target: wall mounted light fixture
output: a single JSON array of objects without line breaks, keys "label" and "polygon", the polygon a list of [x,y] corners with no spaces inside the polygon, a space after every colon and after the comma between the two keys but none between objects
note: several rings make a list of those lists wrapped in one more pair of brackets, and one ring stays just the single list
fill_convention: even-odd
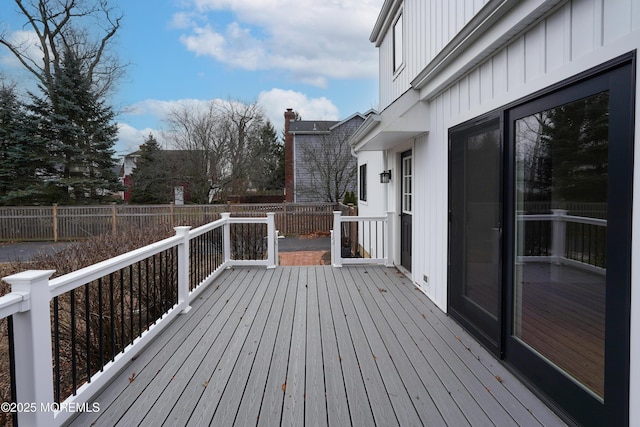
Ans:
[{"label": "wall mounted light fixture", "polygon": [[386,170],[388,171],[382,171],[384,172],[380,173],[380,183],[389,183],[391,180],[391,170]]}]

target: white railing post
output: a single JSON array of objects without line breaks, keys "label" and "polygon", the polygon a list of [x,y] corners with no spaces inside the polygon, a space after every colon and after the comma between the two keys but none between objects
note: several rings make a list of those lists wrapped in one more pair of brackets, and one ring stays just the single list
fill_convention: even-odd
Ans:
[{"label": "white railing post", "polygon": [[334,217],[332,239],[332,249],[333,267],[342,267],[342,257],[341,253],[342,247],[341,224],[341,211],[334,211]]},{"label": "white railing post", "polygon": [[50,309],[51,294],[49,288],[49,278],[56,270],[30,270],[4,278],[12,287],[12,292],[22,294],[28,305],[25,311],[13,315],[15,360],[16,403],[37,405],[34,411],[23,411],[18,413],[18,419],[19,425],[32,426],[48,426],[54,424],[54,411],[41,411],[41,404],[52,404],[54,397],[53,393],[54,387],[52,357]]},{"label": "white railing post", "polygon": [[186,307],[181,310],[181,314],[186,314],[191,310],[191,306],[189,304],[189,257],[189,242],[190,244],[189,234],[190,226],[179,226],[174,228],[177,236],[181,237],[182,239],[177,248],[178,254],[178,304],[186,303]]},{"label": "white railing post", "polygon": [[267,268],[275,268],[277,264],[277,255],[276,241],[277,237],[275,227],[275,213],[267,213],[267,227],[268,249],[268,263]]},{"label": "white railing post", "polygon": [[224,263],[225,265],[229,263],[231,259],[231,251],[230,228],[230,213],[221,213],[220,215],[222,220],[224,220],[224,224],[222,228],[223,230],[223,251]]},{"label": "white railing post", "polygon": [[551,233],[552,237],[551,244],[551,255],[554,263],[559,264],[562,259],[566,257],[566,225],[565,218],[569,210],[557,209],[552,209],[553,218],[552,221],[552,229]]},{"label": "white railing post", "polygon": [[383,245],[384,245],[385,257],[385,266],[389,267],[393,267],[393,252],[391,244],[394,240],[391,235],[395,229],[393,225],[393,221],[395,216],[394,212],[389,211],[387,214],[387,218],[385,222],[385,229]]}]

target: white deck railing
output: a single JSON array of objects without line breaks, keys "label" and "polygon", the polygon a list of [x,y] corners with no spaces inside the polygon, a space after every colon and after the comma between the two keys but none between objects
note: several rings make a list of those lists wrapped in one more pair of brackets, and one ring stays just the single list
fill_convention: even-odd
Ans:
[{"label": "white deck railing", "polygon": [[[606,270],[601,266],[597,265],[596,260],[590,262],[590,258],[601,258],[605,255],[603,250],[606,246],[605,235],[598,236],[597,231],[593,231],[594,236],[589,235],[589,231],[599,229],[606,232],[607,220],[596,218],[568,215],[568,210],[552,209],[552,214],[531,214],[525,215],[518,213],[517,218],[518,222],[531,222],[550,223],[547,253],[549,255],[536,255],[530,256],[520,255],[516,258],[519,263],[535,261],[549,262],[561,265],[566,265],[600,274],[604,274]],[[569,224],[587,226],[586,232],[577,230],[572,233],[567,229]],[[519,240],[525,242],[527,236],[520,236]],[[585,234],[590,238],[586,239]],[[519,250],[524,251],[524,247]]]},{"label": "white deck railing", "polygon": [[389,212],[384,216],[343,216],[340,211],[334,211],[334,225],[331,234],[331,257],[333,267],[340,267],[346,264],[382,264],[386,266],[392,266],[393,262],[390,242],[392,241],[391,236],[393,213]]},{"label": "white deck railing", "polygon": [[[16,396],[12,412],[17,412],[19,425],[28,426],[46,426],[61,425],[71,419],[77,411],[95,410],[88,402],[116,374],[179,314],[190,311],[190,303],[224,268],[240,265],[259,265],[271,268],[276,267],[278,253],[274,214],[269,212],[265,218],[233,218],[225,212],[220,220],[192,230],[188,227],[175,227],[176,235],[161,241],[54,279],[49,278],[56,271],[27,271],[3,278],[12,286],[12,292],[0,298],[0,319],[12,316]],[[51,312],[51,301],[57,297],[119,271],[129,271],[134,265],[169,250],[175,250],[177,254],[177,303],[145,330],[86,382],[77,388],[75,394],[58,403],[54,403],[54,385]],[[267,255],[261,259],[234,259],[231,224],[267,224]],[[190,241],[218,229],[222,230],[222,249],[223,260],[219,263],[208,263],[203,260],[200,264],[211,265],[211,271],[205,271],[195,284],[189,270],[191,265],[198,265],[190,256]],[[210,246],[218,244],[214,242],[204,242]]]}]

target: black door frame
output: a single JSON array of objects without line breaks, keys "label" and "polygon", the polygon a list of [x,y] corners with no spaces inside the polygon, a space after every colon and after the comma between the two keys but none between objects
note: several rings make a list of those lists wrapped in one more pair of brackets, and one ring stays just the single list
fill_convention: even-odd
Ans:
[{"label": "black door frame", "polygon": [[[504,360],[505,364],[538,394],[569,420],[586,425],[628,425],[629,402],[631,288],[631,236],[633,189],[634,126],[636,82],[636,52],[631,52],[475,119],[457,126],[453,130],[499,118],[503,135],[503,187],[502,280],[501,338],[498,342],[498,351],[487,343],[467,320],[455,318],[486,346]],[[595,398],[590,396],[578,385],[561,374],[512,337],[513,298],[515,213],[514,209],[515,164],[512,126],[519,110],[535,109],[536,103],[562,105],[562,99],[574,100],[589,96],[588,87],[593,85],[595,90],[604,83],[611,94],[611,108],[609,160],[609,187],[608,196],[609,218],[616,219],[608,223],[608,242],[617,242],[607,246],[607,284],[606,295],[605,356],[605,402],[598,407]],[[449,261],[448,292],[451,292],[451,264]],[[449,186],[449,209],[451,206],[451,190]],[[449,234],[449,256],[452,242]]]}]

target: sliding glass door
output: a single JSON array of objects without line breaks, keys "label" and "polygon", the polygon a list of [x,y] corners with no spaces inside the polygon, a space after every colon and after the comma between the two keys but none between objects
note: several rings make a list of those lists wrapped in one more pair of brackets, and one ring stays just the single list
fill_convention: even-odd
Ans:
[{"label": "sliding glass door", "polygon": [[635,55],[630,54],[506,107],[450,130],[449,165],[449,313],[491,350],[500,357],[565,414],[582,425],[627,425],[629,406],[629,372],[631,265],[631,240],[634,133]]}]

